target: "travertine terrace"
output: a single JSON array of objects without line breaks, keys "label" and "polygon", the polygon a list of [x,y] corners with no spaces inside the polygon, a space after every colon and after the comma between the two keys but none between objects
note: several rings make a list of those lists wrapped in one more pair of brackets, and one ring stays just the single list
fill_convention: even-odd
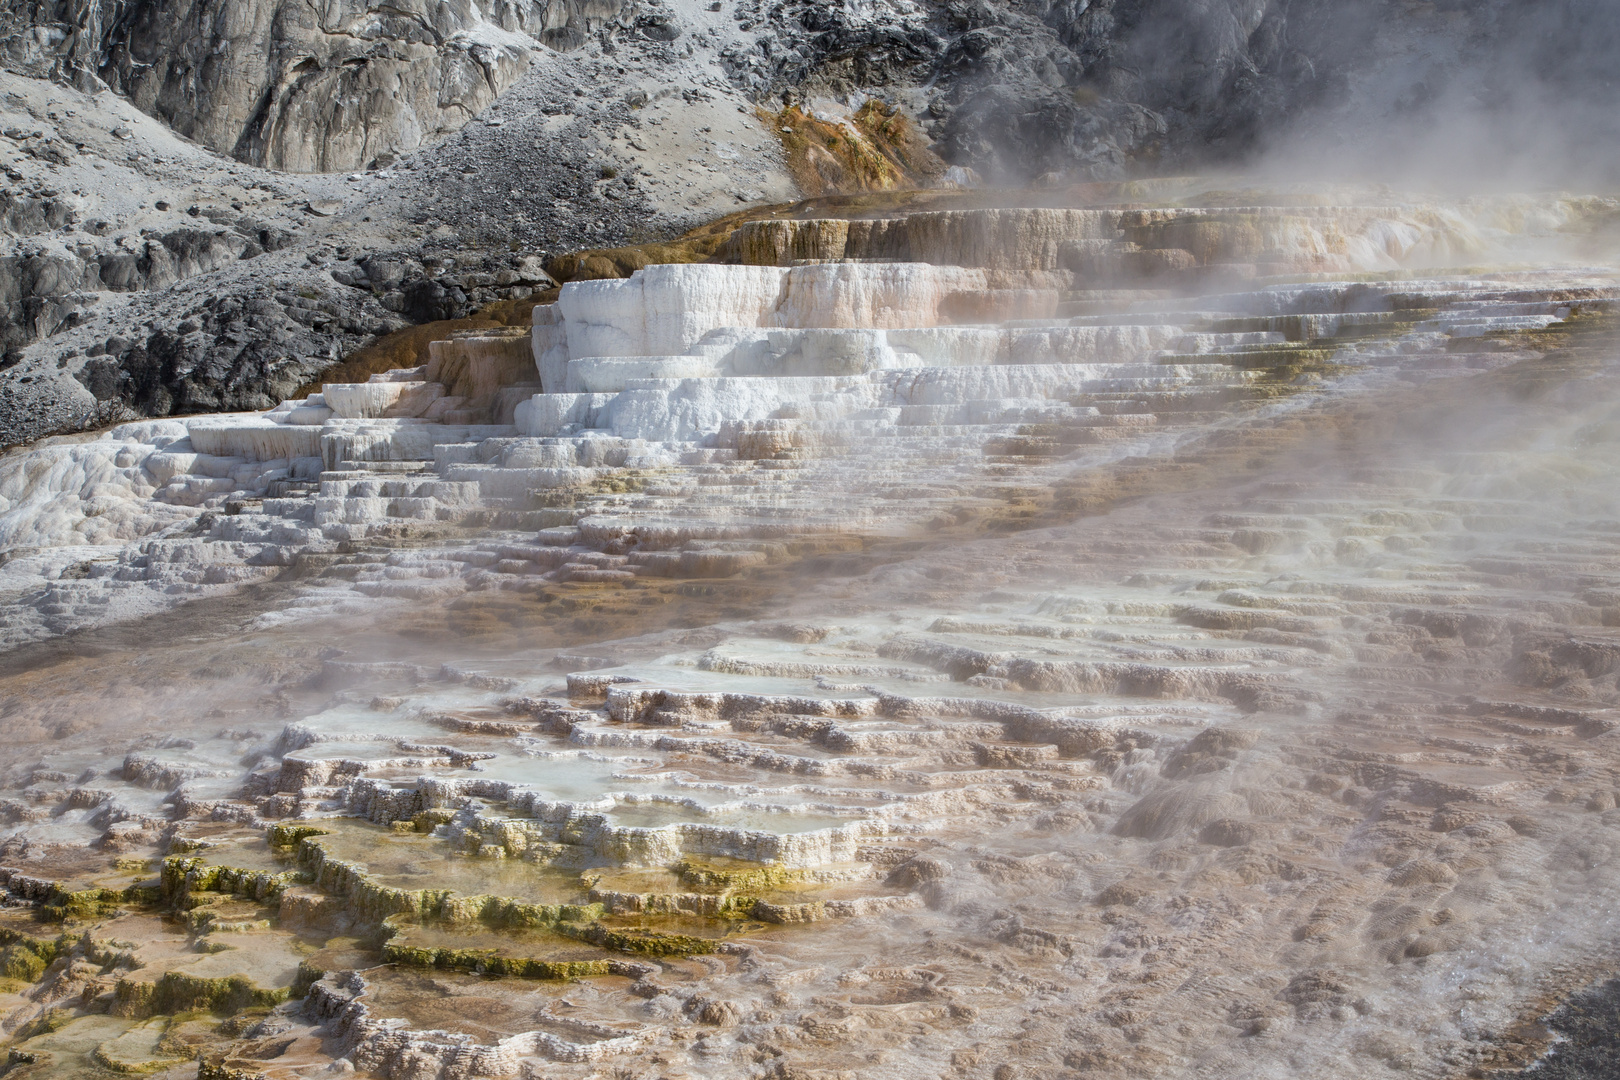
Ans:
[{"label": "travertine terrace", "polygon": [[715,263],[650,266],[625,279],[572,282],[523,329],[436,342],[430,362],[249,414],[148,421],[25,449],[0,460],[3,716],[14,744],[0,794],[0,1017],[15,1075],[582,1077],[1487,1076],[1539,1053],[1534,1018],[1612,967],[1620,868],[1620,379],[1613,258],[1590,235],[1601,201],[1536,196],[1464,201],[1221,193],[1190,181],[1153,195],[1094,187],[1068,205],[759,221],[736,231]]}]

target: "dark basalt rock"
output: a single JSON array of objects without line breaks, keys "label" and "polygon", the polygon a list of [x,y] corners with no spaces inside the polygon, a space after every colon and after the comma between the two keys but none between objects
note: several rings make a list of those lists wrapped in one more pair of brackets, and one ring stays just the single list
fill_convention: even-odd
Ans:
[{"label": "dark basalt rock", "polygon": [[946,124],[941,141],[946,159],[968,163],[992,180],[1019,180],[1054,172],[1069,172],[1075,180],[1114,177],[1159,158],[1168,129],[1163,117],[1142,106],[1111,101],[1077,104],[1072,95],[1044,87],[1023,91],[1004,86],[993,86],[969,96]]},{"label": "dark basalt rock", "polygon": [[211,298],[178,325],[154,327],[141,339],[109,338],[103,355],[92,357],[75,376],[101,402],[120,402],[132,415],[159,416],[187,413],[269,408],[369,336],[354,312],[330,300],[283,294],[270,299],[229,296]]},{"label": "dark basalt rock", "polygon": [[140,252],[86,250],[82,257],[43,253],[0,257],[0,346],[18,346],[47,337],[78,324],[100,301],[96,294],[103,291],[126,292],[164,288],[182,280],[226,266],[244,255],[249,242],[237,233],[184,228],[150,236]]},{"label": "dark basalt rock", "polygon": [[1545,1058],[1523,1071],[1500,1075],[1501,1080],[1607,1080],[1620,1074],[1620,979],[1613,979],[1593,987],[1570,999],[1549,1017],[1546,1023],[1560,1038]]},{"label": "dark basalt rock", "polygon": [[428,279],[422,279],[411,283],[403,289],[404,301],[403,313],[413,321],[417,323],[458,318],[467,313],[467,296],[459,287]]}]

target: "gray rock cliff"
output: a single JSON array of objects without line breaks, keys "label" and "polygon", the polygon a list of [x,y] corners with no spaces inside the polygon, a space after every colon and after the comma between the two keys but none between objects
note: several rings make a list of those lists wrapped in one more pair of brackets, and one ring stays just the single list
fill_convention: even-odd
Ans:
[{"label": "gray rock cliff", "polygon": [[606,21],[620,16],[624,5],[608,0],[433,2],[370,3],[354,0],[308,4],[285,0],[147,0],[111,4],[70,2],[11,4],[0,17],[0,56],[12,72],[70,80],[84,88],[102,81],[186,137],[245,162],[298,173],[360,169],[434,141],[459,128],[506,91],[526,69],[533,46],[576,47]]}]

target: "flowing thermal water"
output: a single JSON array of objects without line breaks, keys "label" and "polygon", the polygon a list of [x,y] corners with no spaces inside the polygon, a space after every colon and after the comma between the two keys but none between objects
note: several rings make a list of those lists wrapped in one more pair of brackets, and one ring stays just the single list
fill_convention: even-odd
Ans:
[{"label": "flowing thermal water", "polygon": [[432,362],[249,415],[146,421],[0,458],[5,766],[0,772],[0,1019],[18,1076],[144,1071],[211,1077],[949,1076],[1459,1077],[1523,1062],[1542,1049],[1534,1019],[1620,962],[1620,372],[1614,264],[1590,244],[1591,200],[1508,198],[1452,204],[964,210],[865,220],[780,220],[743,227],[719,265],[650,266],[630,279],[571,283],[525,334],[474,334],[433,346]]}]

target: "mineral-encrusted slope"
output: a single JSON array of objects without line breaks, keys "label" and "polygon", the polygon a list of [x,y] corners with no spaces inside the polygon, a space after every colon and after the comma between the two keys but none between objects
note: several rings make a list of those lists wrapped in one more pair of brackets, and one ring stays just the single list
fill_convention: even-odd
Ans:
[{"label": "mineral-encrusted slope", "polygon": [[[1610,303],[1614,288],[1600,271],[1497,277],[1442,276],[1376,284],[1336,279],[1223,291],[1266,271],[1307,275],[1357,273],[1491,252],[1484,226],[1526,209],[1513,200],[1465,207],[1034,209],[933,212],[871,220],[791,220],[746,224],[733,234],[728,256],[757,264],[652,265],[627,278],[568,283],[555,304],[536,306],[531,335],[485,332],[435,344],[430,362],[286,402],[264,414],[127,424],[100,440],[15,454],[3,474],[4,542],[31,555],[9,569],[41,618],[14,626],[14,641],[116,617],[124,605],[259,579],[366,538],[492,528],[515,531],[446,556],[403,550],[345,572],[354,592],[377,599],[453,595],[469,588],[732,575],[782,560],[809,538],[876,532],[891,535],[978,503],[1018,502],[1022,488],[1078,457],[1162,451],[1221,417],[1352,375],[1352,385],[1413,371],[1490,368],[1515,355],[1509,334],[1546,328]],[[126,545],[67,581],[81,544]],[[1557,199],[1535,207],[1531,220],[1579,218]],[[1545,244],[1537,225],[1510,244]],[[831,482],[846,494],[830,504],[816,493]]]},{"label": "mineral-encrusted slope", "polygon": [[[939,530],[858,576],[800,576],[769,617],[558,649],[532,647],[511,630],[498,654],[389,634],[372,614],[347,618],[329,597],[279,629],[254,629],[252,653],[180,636],[140,647],[147,672],[110,701],[84,661],[11,675],[9,708],[33,751],[6,771],[0,885],[31,908],[0,923],[7,962],[41,984],[4,1021],[24,1061],[164,1060],[142,1028],[148,1013],[208,1007],[233,1018],[189,1030],[209,1069],[291,1076],[345,1061],[393,1078],[563,1076],[656,1064],[751,1077],[762,1045],[784,1069],[848,1068],[902,1077],[1141,1073],[1446,1076],[1509,1065],[1534,1045],[1506,1032],[1615,959],[1605,916],[1614,899],[1616,685],[1613,317],[1589,309],[1535,329],[1406,354],[1401,376],[1242,415],[1151,456],[1072,461],[1060,484],[1148,493],[1113,511],[964,542]],[[629,585],[584,579],[550,586],[586,612]],[[692,520],[717,508],[689,495]]]}]

